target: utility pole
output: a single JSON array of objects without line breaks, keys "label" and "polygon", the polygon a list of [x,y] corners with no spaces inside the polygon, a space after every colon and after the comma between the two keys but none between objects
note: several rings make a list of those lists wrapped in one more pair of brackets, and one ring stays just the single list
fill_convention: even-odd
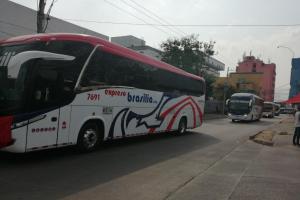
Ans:
[{"label": "utility pole", "polygon": [[225,114],[226,99],[224,98],[226,98],[226,94],[228,89],[228,81],[229,71],[229,67],[227,68],[226,77],[226,81],[224,83],[223,99],[223,114]]},{"label": "utility pole", "polygon": [[45,18],[44,9],[45,11],[46,0],[39,0],[39,2],[37,14],[37,33],[42,33],[44,32]]}]

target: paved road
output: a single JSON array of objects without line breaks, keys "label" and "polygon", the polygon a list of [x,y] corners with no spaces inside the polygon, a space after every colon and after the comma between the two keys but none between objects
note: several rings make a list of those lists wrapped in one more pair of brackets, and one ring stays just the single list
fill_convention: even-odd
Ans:
[{"label": "paved road", "polygon": [[263,119],[259,122],[245,123],[233,123],[227,119],[207,120],[205,125],[192,131],[184,136],[176,136],[165,134],[123,140],[106,143],[101,150],[88,154],[80,154],[74,153],[72,148],[47,151],[18,156],[0,152],[0,199],[56,199],[60,198],[71,199],[194,199],[228,199],[232,194],[248,165],[257,154],[261,147],[247,140],[249,136],[272,125],[280,120],[280,117],[275,119]]}]

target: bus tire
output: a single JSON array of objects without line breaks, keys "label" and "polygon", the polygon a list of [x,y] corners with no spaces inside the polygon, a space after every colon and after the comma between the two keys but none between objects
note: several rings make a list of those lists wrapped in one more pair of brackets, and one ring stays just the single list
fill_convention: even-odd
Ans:
[{"label": "bus tire", "polygon": [[79,134],[77,143],[77,147],[80,152],[90,152],[95,150],[99,147],[103,140],[103,128],[95,121],[90,121],[86,123],[85,123],[83,127],[81,129]]},{"label": "bus tire", "polygon": [[187,122],[186,117],[182,117],[179,122],[177,132],[178,136],[179,135],[185,134],[187,130]]}]

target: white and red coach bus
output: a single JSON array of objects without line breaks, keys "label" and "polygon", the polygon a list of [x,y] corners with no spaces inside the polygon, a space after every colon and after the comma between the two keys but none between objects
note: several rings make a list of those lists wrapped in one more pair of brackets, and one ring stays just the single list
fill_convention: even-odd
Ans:
[{"label": "white and red coach bus", "polygon": [[1,41],[0,46],[0,147],[2,151],[19,152],[25,152],[71,145],[76,145],[83,151],[90,151],[95,149],[102,141],[106,140],[167,131],[177,131],[182,134],[189,128],[194,128],[201,125],[205,98],[205,83],[203,79],[172,66],[93,36],[73,34],[42,34],[17,37]]}]

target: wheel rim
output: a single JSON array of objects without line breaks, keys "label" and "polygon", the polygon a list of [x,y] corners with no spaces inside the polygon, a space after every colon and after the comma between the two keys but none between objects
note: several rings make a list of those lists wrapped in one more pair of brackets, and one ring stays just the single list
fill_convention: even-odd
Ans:
[{"label": "wheel rim", "polygon": [[98,138],[97,131],[94,129],[89,129],[85,130],[83,137],[83,142],[84,146],[88,149],[93,148],[96,144],[98,140]]}]

